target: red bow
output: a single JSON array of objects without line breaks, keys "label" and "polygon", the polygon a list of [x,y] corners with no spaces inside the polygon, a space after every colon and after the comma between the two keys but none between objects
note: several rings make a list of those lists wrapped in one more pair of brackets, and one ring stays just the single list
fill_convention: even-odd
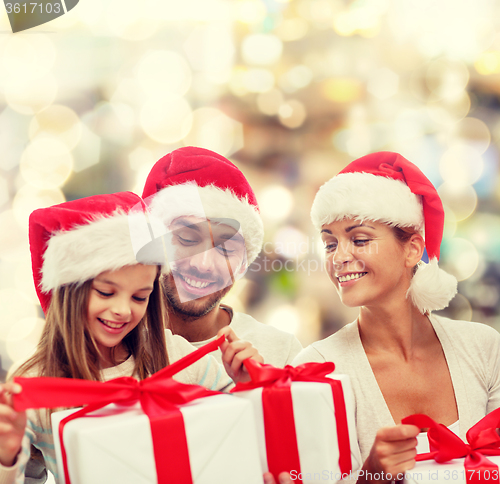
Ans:
[{"label": "red bow", "polygon": [[335,367],[333,362],[319,363],[307,363],[294,367],[288,365],[283,368],[276,368],[270,365],[260,364],[254,360],[249,359],[244,362],[252,381],[237,384],[230,392],[245,391],[263,387],[262,397],[266,443],[269,470],[277,480],[280,472],[300,469],[300,460],[298,451],[291,394],[291,383],[295,381],[327,383],[331,386],[334,404],[340,455],[339,460],[340,469],[342,474],[349,474],[352,469],[351,454],[345,403],[341,381],[325,377],[334,371]]},{"label": "red bow", "polygon": [[466,435],[467,443],[463,442],[460,438],[445,426],[437,423],[431,418],[425,415],[413,415],[403,419],[401,423],[415,425],[420,428],[428,428],[428,439],[431,452],[417,455],[415,460],[420,461],[433,459],[440,464],[456,458],[465,458],[464,465],[468,479],[478,475],[480,480],[483,471],[498,471],[498,467],[484,456],[500,456],[500,437],[495,430],[500,427],[500,409],[496,409],[470,428]]},{"label": "red bow", "polygon": [[131,405],[139,401],[144,412],[150,420],[158,483],[174,482],[179,483],[192,483],[188,451],[183,419],[178,406],[202,397],[220,394],[196,385],[186,385],[173,380],[172,376],[191,365],[205,355],[213,351],[221,345],[225,337],[221,337],[191,353],[142,381],[138,381],[131,377],[123,377],[104,382],[51,377],[28,378],[17,377],[13,380],[22,386],[22,392],[14,396],[14,408],[18,411],[34,408],[47,408],[70,407],[88,405],[63,419],[59,426],[59,433],[65,478],[66,484],[70,484],[66,452],[63,441],[63,431],[65,424],[76,418],[82,417],[112,403],[118,403],[122,405]]}]

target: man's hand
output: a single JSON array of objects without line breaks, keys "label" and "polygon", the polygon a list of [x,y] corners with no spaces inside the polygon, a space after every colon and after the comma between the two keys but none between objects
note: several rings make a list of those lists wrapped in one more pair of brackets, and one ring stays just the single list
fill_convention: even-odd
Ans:
[{"label": "man's hand", "polygon": [[279,482],[277,483],[276,482],[272,474],[268,472],[266,472],[263,477],[264,479],[264,484],[287,484],[292,484],[293,482],[290,476],[287,472],[283,472],[279,474]]}]

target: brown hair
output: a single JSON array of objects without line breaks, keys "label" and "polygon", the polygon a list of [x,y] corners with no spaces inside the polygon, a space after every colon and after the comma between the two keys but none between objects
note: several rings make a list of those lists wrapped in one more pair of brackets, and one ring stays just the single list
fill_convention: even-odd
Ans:
[{"label": "brown hair", "polygon": [[[393,233],[400,244],[403,245],[409,241],[412,236],[419,233],[412,227],[402,227],[392,226]],[[413,274],[414,276],[418,268],[418,263],[413,268]]]},{"label": "brown hair", "polygon": [[[89,296],[92,280],[88,280],[82,284],[70,284],[60,287],[53,291],[50,305],[46,315],[45,327],[34,355],[15,371],[15,375],[21,375],[33,372],[38,376],[73,378],[100,381],[99,354],[98,348],[88,329],[87,315]],[[145,314],[137,326],[123,339],[123,343],[130,354],[134,357],[135,363],[134,374],[143,379],[168,365],[168,359],[164,329],[164,310],[158,270]],[[114,361],[114,351],[111,354]]]}]

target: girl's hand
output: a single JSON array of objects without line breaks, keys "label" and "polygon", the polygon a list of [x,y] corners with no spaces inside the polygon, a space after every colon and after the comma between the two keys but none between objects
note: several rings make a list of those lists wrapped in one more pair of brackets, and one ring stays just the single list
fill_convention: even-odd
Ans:
[{"label": "girl's hand", "polygon": [[283,472],[279,474],[279,482],[277,483],[276,482],[272,474],[268,472],[265,472],[263,476],[264,480],[264,484],[287,484],[292,484],[293,482],[290,476],[287,472]]},{"label": "girl's hand", "polygon": [[223,333],[226,337],[226,339],[222,344],[220,348],[222,353],[222,361],[229,376],[236,382],[244,382],[250,380],[250,377],[243,364],[243,361],[248,358],[252,358],[260,363],[264,362],[262,357],[250,342],[239,339],[229,325],[219,330],[217,337],[220,337]]},{"label": "girl's hand", "polygon": [[[406,471],[412,469],[415,465],[415,461],[417,442],[417,436],[420,432],[419,428],[413,425],[406,425],[400,424],[395,426],[382,428],[377,432],[374,444],[371,449],[370,454],[363,467],[364,475],[360,476],[362,481],[367,482],[374,482],[369,476],[377,473],[380,477],[380,481],[400,480]],[[360,480],[358,477],[358,484]]]},{"label": "girl's hand", "polygon": [[13,408],[12,394],[20,393],[22,389],[17,383],[9,382],[4,384],[0,385],[0,463],[5,466],[11,466],[15,463],[17,455],[21,448],[21,443],[25,432],[26,422],[26,412],[16,412]]}]

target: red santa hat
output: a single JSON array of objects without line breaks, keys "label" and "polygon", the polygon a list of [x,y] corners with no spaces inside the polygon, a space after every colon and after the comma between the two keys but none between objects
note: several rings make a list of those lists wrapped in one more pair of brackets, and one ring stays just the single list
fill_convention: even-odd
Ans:
[{"label": "red santa hat", "polygon": [[422,313],[445,308],[457,292],[457,280],[438,267],[438,263],[444,223],[444,209],[440,198],[435,188],[419,168],[399,154],[391,152],[379,152],[367,155],[352,162],[320,188],[315,198],[311,212],[313,223],[318,230],[325,224],[346,218],[377,221],[398,227],[409,227],[424,235],[426,249],[429,260],[428,264],[420,263],[407,294]]},{"label": "red santa hat", "polygon": [[[36,210],[29,217],[29,237],[33,275],[37,293],[44,313],[48,309],[52,291],[63,285],[73,283],[82,283],[106,271],[115,270],[138,263],[136,255],[138,250],[154,238],[150,229],[150,219],[145,216],[145,204],[139,196],[131,192],[122,192],[113,194],[92,196]],[[162,261],[147,260],[144,256],[140,262],[154,264]]]},{"label": "red santa hat", "polygon": [[238,222],[245,242],[248,264],[256,258],[261,249],[263,240],[263,226],[255,194],[241,171],[232,163],[224,157],[210,150],[194,147],[183,147],[164,156],[154,165],[147,178],[142,197],[150,204],[151,212],[167,226],[178,217],[191,215],[208,219],[232,219]]}]

